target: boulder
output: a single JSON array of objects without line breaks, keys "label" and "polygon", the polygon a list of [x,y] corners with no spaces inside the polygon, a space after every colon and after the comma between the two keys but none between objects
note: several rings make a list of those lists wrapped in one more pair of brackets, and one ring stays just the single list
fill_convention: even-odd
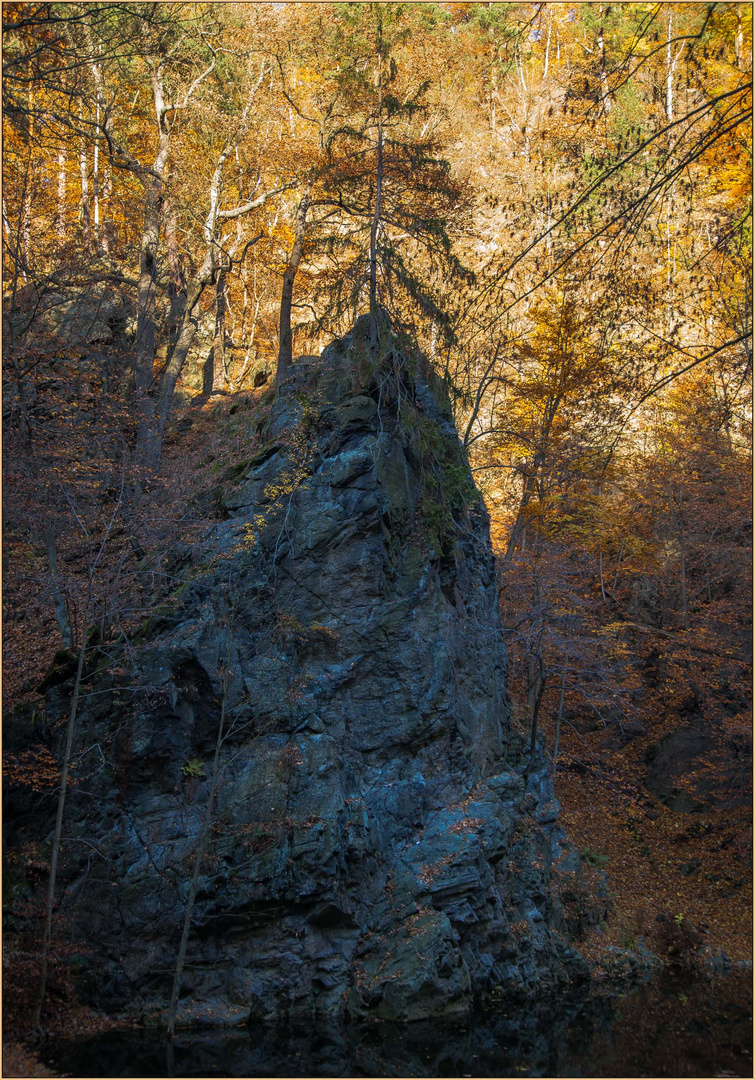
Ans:
[{"label": "boulder", "polygon": [[40,336],[61,338],[70,345],[97,344],[111,344],[123,339],[128,330],[133,302],[120,290],[102,283],[95,283],[85,289],[62,291],[51,290],[31,284],[19,290],[14,311],[9,317],[14,333],[23,336],[27,342]]}]

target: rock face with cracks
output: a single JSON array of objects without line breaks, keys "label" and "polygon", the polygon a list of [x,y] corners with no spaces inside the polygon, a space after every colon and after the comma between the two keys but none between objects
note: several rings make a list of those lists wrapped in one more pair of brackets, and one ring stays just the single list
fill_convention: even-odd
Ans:
[{"label": "rock face with cracks", "polygon": [[[183,567],[184,583],[144,628],[127,676],[95,675],[81,720],[81,745],[101,748],[82,759],[79,784],[72,790],[62,872],[76,926],[93,950],[90,981],[99,1003],[115,1008],[164,1006],[168,997],[203,815],[212,814],[182,984],[180,1019],[313,1014],[409,1020],[466,1013],[478,993],[538,990],[587,973],[585,963],[568,943],[563,909],[552,882],[579,879],[579,858],[565,846],[543,750],[531,762],[511,728],[506,692],[506,663],[487,518],[442,399],[384,322],[375,354],[365,318],[318,359],[297,364],[268,409],[249,423],[257,448],[243,465],[235,465],[206,498],[218,513],[209,558]],[[48,713],[64,712],[69,684],[48,691]],[[210,800],[212,762],[222,721],[217,790]]]}]

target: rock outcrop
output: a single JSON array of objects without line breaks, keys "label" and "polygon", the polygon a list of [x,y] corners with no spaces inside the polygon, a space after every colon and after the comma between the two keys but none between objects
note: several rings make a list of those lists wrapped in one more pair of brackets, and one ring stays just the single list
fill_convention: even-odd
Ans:
[{"label": "rock outcrop", "polygon": [[30,283],[17,291],[13,311],[6,312],[9,330],[29,344],[38,341],[53,338],[70,347],[95,344],[111,346],[125,339],[128,324],[133,318],[132,303],[124,292],[103,284],[87,286],[86,290],[74,289],[59,291]]},{"label": "rock outcrop", "polygon": [[[371,356],[367,319],[361,319],[348,337],[329,346],[320,359],[296,364],[291,377],[253,418],[248,434],[256,449],[246,461],[230,468],[207,498],[218,514],[208,555],[185,559],[184,582],[143,629],[127,675],[117,678],[107,655],[82,718],[82,745],[99,747],[84,758],[71,799],[64,869],[77,934],[85,934],[96,958],[90,979],[98,1001],[115,1007],[164,1005],[170,988],[199,832],[210,794],[212,763],[222,722],[218,780],[183,982],[182,1015],[241,1018],[304,1014],[410,1019],[463,1014],[481,992],[534,991],[586,973],[586,964],[570,946],[553,876],[579,885],[579,857],[565,849],[547,763],[542,755],[531,762],[511,728],[506,692],[506,652],[499,617],[487,517],[451,420],[418,359],[382,325],[379,362]],[[50,719],[65,708],[65,686],[48,691]]]}]

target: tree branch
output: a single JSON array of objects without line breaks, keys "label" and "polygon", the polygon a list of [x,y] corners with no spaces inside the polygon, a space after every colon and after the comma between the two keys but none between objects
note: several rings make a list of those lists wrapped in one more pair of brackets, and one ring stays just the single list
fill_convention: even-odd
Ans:
[{"label": "tree branch", "polygon": [[253,200],[232,209],[218,211],[216,217],[220,220],[229,220],[237,218],[246,214],[253,210],[258,208],[275,195],[298,186],[300,181],[296,179],[279,187],[267,192]]}]

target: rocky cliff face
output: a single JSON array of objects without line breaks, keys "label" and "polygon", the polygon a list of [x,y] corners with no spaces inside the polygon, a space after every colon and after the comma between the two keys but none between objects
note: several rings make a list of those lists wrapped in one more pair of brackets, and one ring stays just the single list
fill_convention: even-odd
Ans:
[{"label": "rocky cliff face", "polygon": [[[130,672],[118,682],[103,670],[82,720],[82,746],[98,745],[104,754],[89,753],[72,796],[65,869],[77,934],[85,933],[94,951],[92,986],[101,1004],[161,1004],[169,994],[200,825],[209,801],[212,758],[222,721],[219,777],[183,983],[184,1015],[269,1016],[306,1013],[410,1019],[465,1012],[477,994],[495,989],[530,991],[586,971],[564,937],[567,924],[553,881],[579,886],[579,859],[563,850],[548,767],[541,757],[530,763],[511,729],[506,697],[506,654],[499,618],[487,518],[449,415],[385,325],[377,364],[371,360],[365,319],[345,339],[334,342],[318,361],[300,362],[269,408],[249,425],[259,448],[208,495],[219,511],[208,560],[184,567],[184,583],[143,630]],[[58,686],[47,695],[50,714],[66,706]]]}]

